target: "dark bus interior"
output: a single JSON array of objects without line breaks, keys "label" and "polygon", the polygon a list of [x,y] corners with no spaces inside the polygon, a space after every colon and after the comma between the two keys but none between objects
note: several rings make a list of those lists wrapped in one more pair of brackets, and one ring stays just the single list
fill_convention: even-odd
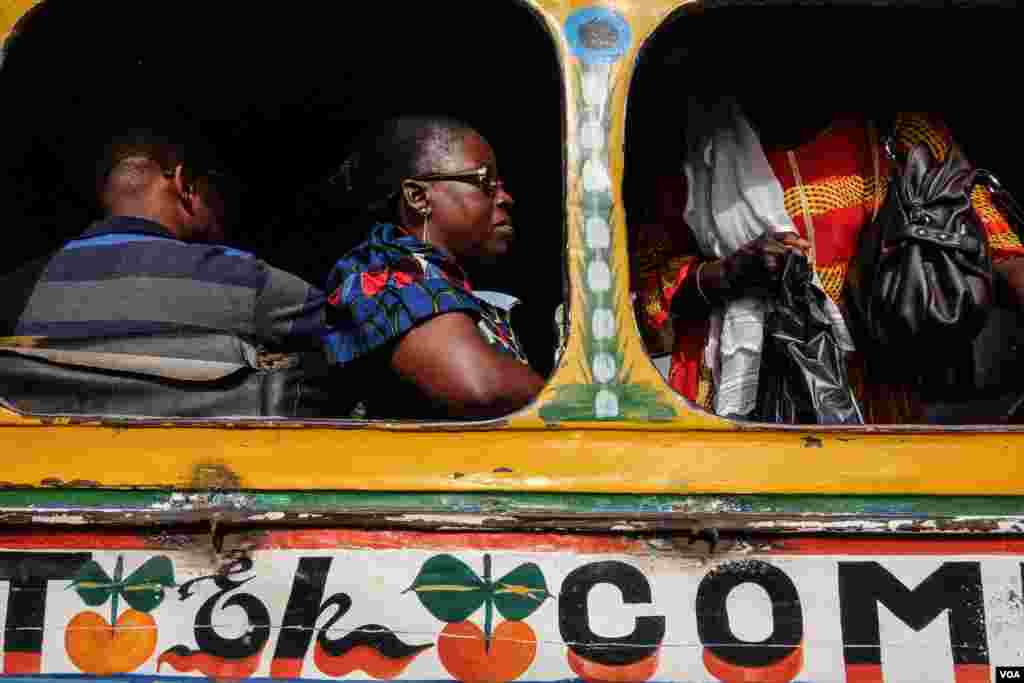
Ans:
[{"label": "dark bus interior", "polygon": [[[505,185],[516,200],[517,245],[508,258],[484,272],[471,273],[475,288],[503,291],[523,300],[514,320],[533,366],[544,375],[552,372],[556,339],[552,314],[566,296],[562,82],[554,43],[542,23],[524,3],[514,1],[365,4],[308,3],[290,12],[265,6],[183,0],[159,14],[142,2],[45,0],[19,23],[0,72],[5,127],[0,132],[0,219],[8,230],[0,274],[53,250],[82,231],[98,215],[93,196],[93,163],[105,138],[125,128],[174,119],[185,121],[215,144],[230,171],[245,184],[231,242],[319,285],[336,259],[364,235],[325,183],[363,132],[375,122],[402,113],[446,113],[467,120],[486,136],[496,151]],[[782,118],[819,92],[843,92],[856,107],[875,112],[919,110],[940,112],[973,162],[994,171],[1019,198],[1024,194],[1024,174],[1018,161],[1024,149],[1012,100],[1017,51],[1015,2],[963,9],[944,3],[881,8],[854,3],[795,7],[774,3],[705,3],[705,10],[679,9],[643,46],[628,97],[624,197],[629,224],[657,221],[664,211],[664,180],[680,173],[687,93],[728,90],[773,92]],[[1019,373],[1015,350],[985,370],[993,377]],[[1024,341],[1024,327],[1009,325],[1005,331]]]},{"label": "dark bus interior", "polygon": [[[948,2],[879,7],[887,3],[788,4],[708,2],[703,9],[681,8],[642,47],[627,106],[624,200],[633,248],[643,226],[680,225],[684,201],[679,183],[682,172],[688,94],[729,91],[755,94],[764,102],[773,102],[769,115],[784,121],[819,96],[841,103],[846,111],[864,111],[880,122],[900,111],[919,111],[939,115],[974,165],[992,171],[1019,200],[1024,194],[1024,142],[1013,97],[1019,54],[1017,3],[989,3],[958,8]],[[977,384],[993,388],[1023,386],[1019,350],[1024,340],[1022,317],[1001,310],[982,333],[988,352],[974,351]],[[667,341],[647,332],[644,340],[655,354],[667,352]],[[925,349],[921,352],[941,357],[942,349]]]},{"label": "dark bus interior", "polygon": [[788,7],[781,3],[710,3],[704,11],[680,9],[643,46],[628,99],[624,199],[631,223],[649,220],[655,217],[658,178],[678,173],[682,165],[686,93],[734,91],[763,93],[778,100],[777,116],[789,116],[817,94],[827,93],[850,105],[881,116],[898,111],[923,111],[939,113],[975,165],[992,170],[1018,198],[1024,191],[1024,144],[1013,99],[1020,58],[1016,3],[1002,3],[990,7],[952,8],[943,3],[920,3],[918,8],[869,6],[865,3]]},{"label": "dark bus interior", "polygon": [[513,216],[519,235],[513,252],[494,268],[470,274],[475,289],[502,291],[523,300],[515,319],[534,368],[547,375],[552,369],[555,341],[553,312],[564,297],[564,241],[561,79],[554,44],[537,16],[517,2],[371,3],[306,3],[298,8],[185,0],[158,12],[149,3],[46,0],[20,22],[0,73],[4,126],[0,133],[0,220],[9,233],[0,261],[4,273],[78,235],[97,215],[92,196],[94,160],[105,138],[119,129],[179,118],[212,142],[244,187],[233,243],[322,287],[332,263],[362,238],[367,226],[352,225],[349,207],[340,206],[322,182],[342,163],[345,153],[373,123],[401,113],[446,113],[472,123],[494,146],[505,185],[517,202]]}]

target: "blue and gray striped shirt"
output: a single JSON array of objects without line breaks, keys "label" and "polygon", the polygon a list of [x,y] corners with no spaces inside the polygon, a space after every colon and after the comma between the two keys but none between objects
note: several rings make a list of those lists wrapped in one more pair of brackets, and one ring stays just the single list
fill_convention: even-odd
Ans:
[{"label": "blue and gray striped shirt", "polygon": [[250,254],[224,246],[182,242],[157,223],[137,217],[116,216],[94,223],[82,236],[64,245],[49,261],[30,296],[14,331],[17,336],[45,337],[49,345],[58,340],[92,340],[112,351],[146,353],[154,338],[166,341],[177,338],[183,348],[173,350],[173,355],[209,360],[202,343],[190,348],[187,340],[219,335],[238,337],[258,348],[285,351],[318,349],[324,330],[325,297],[321,291],[296,276],[270,266]]}]

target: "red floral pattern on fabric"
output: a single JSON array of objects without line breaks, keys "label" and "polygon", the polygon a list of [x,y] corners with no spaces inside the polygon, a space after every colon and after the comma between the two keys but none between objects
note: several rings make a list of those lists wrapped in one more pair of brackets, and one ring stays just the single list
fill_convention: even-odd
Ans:
[{"label": "red floral pattern on fabric", "polygon": [[390,274],[388,268],[381,271],[363,272],[360,277],[360,284],[363,294],[367,296],[374,296],[384,290],[388,282]]},{"label": "red floral pattern on fabric", "polygon": [[328,277],[330,307],[327,311],[327,321],[335,329],[323,339],[331,362],[342,365],[364,356],[399,337],[422,321],[446,312],[463,312],[474,318],[490,343],[500,352],[512,355],[526,363],[526,356],[514,334],[508,314],[473,295],[465,273],[448,253],[424,242],[400,228],[389,224],[377,224],[371,231],[368,239],[340,259]]},{"label": "red floral pattern on fabric", "polygon": [[401,288],[423,279],[422,269],[417,266],[413,272],[401,268],[407,264],[401,263],[394,269],[387,268],[362,273],[360,277],[360,286],[365,296],[375,296],[385,289],[389,284]]}]

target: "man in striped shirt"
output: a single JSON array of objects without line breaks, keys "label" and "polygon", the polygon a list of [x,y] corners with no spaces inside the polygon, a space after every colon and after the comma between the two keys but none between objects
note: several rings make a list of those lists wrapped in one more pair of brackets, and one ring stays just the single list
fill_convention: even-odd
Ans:
[{"label": "man in striped shirt", "polygon": [[[55,253],[38,272],[6,346],[15,349],[20,358],[117,373],[128,383],[140,378],[193,392],[198,388],[231,383],[241,369],[259,370],[269,354],[318,350],[323,329],[324,295],[319,289],[244,252],[221,245],[228,206],[216,183],[217,174],[177,141],[149,132],[136,132],[111,142],[98,174],[99,195],[106,216]],[[90,396],[59,404],[70,412],[97,410],[96,397]],[[198,412],[181,400],[168,407],[173,414]]]}]

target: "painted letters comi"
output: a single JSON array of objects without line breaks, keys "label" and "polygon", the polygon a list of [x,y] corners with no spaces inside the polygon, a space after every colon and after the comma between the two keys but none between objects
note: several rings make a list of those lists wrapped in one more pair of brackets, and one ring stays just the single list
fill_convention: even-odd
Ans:
[{"label": "painted letters comi", "polygon": [[[0,592],[4,617],[3,672],[8,675],[92,673],[157,676],[196,672],[209,676],[332,679],[366,675],[385,680],[460,680],[498,673],[507,680],[540,681],[576,678],[593,683],[708,680],[813,681],[827,656],[836,658],[833,670],[858,683],[892,680],[886,669],[901,658],[920,658],[923,663],[952,659],[948,680],[964,683],[994,680],[990,662],[1006,663],[1007,642],[1023,635],[1009,629],[1005,614],[997,638],[990,633],[989,610],[1002,608],[997,596],[1021,594],[1020,558],[961,558],[751,557],[690,566],[645,561],[636,557],[546,553],[525,548],[451,553],[352,551],[256,551],[213,574],[196,575],[172,552],[0,552]],[[89,658],[88,641],[77,642],[68,627],[94,604],[113,610],[99,622],[115,636],[123,620],[118,603],[92,594],[117,584],[119,592],[152,591],[154,599],[140,603],[149,616],[134,623],[150,627],[153,646],[120,672],[100,656]],[[948,618],[948,633],[942,641],[886,643],[878,614],[885,608],[913,634]],[[755,613],[765,635],[752,640],[744,623]],[[165,566],[174,578],[152,579],[145,567]],[[1016,680],[1020,670],[996,667],[997,680]],[[1002,584],[986,578],[986,564],[1001,563],[997,572]],[[110,584],[83,579],[115,571]],[[924,580],[901,580],[910,565]],[[757,601],[739,588],[757,586]]]}]

